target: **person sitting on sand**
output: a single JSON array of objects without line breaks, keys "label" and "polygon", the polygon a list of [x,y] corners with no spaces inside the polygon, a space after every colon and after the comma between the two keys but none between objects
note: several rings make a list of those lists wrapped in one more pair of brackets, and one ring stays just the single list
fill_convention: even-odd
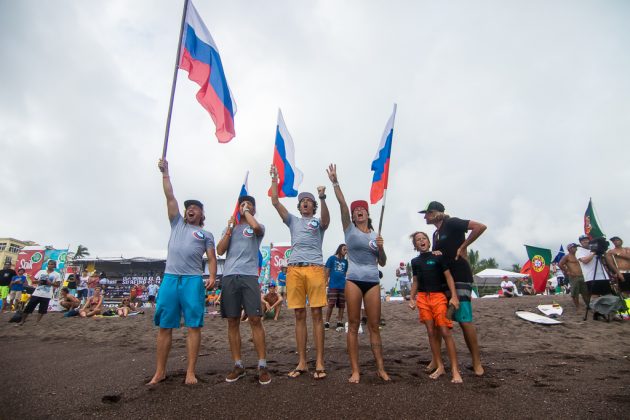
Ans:
[{"label": "person sitting on sand", "polygon": [[126,317],[130,314],[129,313],[137,310],[136,306],[132,303],[130,297],[124,297],[117,309],[117,315],[120,317]]},{"label": "person sitting on sand", "polygon": [[69,287],[64,287],[60,289],[59,303],[65,310],[64,317],[76,316],[78,313],[77,309],[80,305],[80,300],[76,297],[70,293]]},{"label": "person sitting on sand", "polygon": [[101,314],[102,310],[103,297],[101,293],[100,285],[94,288],[94,293],[92,297],[88,298],[84,306],[80,309],[79,314],[82,318],[90,317]]},{"label": "person sitting on sand", "polygon": [[510,298],[515,296],[515,290],[516,288],[514,283],[506,276],[504,276],[500,285],[502,292],[502,297]]},{"label": "person sitting on sand", "polygon": [[359,348],[358,338],[361,316],[361,306],[364,306],[371,348],[375,361],[377,376],[384,381],[391,380],[384,367],[383,349],[379,325],[381,317],[380,279],[378,266],[385,267],[387,259],[382,236],[373,229],[367,201],[357,199],[348,206],[339,184],[335,165],[331,163],[327,169],[328,177],[332,183],[337,200],[339,204],[343,231],[348,253],[348,267],[346,275],[345,297],[348,316],[347,348],[351,366],[351,375],[348,381],[355,384],[360,382]]},{"label": "person sitting on sand", "polygon": [[415,232],[410,237],[415,248],[421,254],[411,261],[413,280],[411,292],[411,301],[408,306],[412,309],[419,308],[419,317],[426,327],[432,353],[432,363],[435,363],[436,368],[430,375],[430,379],[436,379],[446,373],[440,350],[441,342],[440,335],[444,339],[451,364],[452,378],[451,383],[463,383],[459,370],[455,345],[451,332],[453,321],[447,318],[447,297],[444,290],[449,290],[451,298],[448,302],[448,306],[452,306],[455,310],[459,307],[459,303],[453,278],[441,255],[435,255],[430,250],[430,241],[428,235],[423,232]]},{"label": "person sitting on sand", "polygon": [[277,322],[281,311],[281,304],[284,299],[276,292],[276,283],[269,283],[269,292],[262,297],[262,301],[264,308],[264,315],[265,319],[272,319]]},{"label": "person sitting on sand", "polygon": [[532,295],[532,296],[536,294],[535,291],[529,281],[529,278],[525,278],[521,280],[522,286],[522,294],[525,295]]}]

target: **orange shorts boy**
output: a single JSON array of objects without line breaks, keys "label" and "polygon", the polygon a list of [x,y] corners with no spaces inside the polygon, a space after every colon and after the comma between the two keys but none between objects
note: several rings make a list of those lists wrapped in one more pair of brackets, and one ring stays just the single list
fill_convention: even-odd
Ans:
[{"label": "orange shorts boy", "polygon": [[326,283],[326,276],[324,267],[319,265],[303,266],[294,266],[290,265],[287,270],[286,286],[287,304],[289,309],[298,309],[306,307],[306,300],[308,296],[308,303],[311,308],[317,308],[327,306]]},{"label": "orange shorts boy", "polygon": [[446,317],[448,301],[444,293],[438,292],[417,292],[416,302],[419,312],[419,317],[421,321],[433,320],[435,326],[452,328],[454,323]]}]

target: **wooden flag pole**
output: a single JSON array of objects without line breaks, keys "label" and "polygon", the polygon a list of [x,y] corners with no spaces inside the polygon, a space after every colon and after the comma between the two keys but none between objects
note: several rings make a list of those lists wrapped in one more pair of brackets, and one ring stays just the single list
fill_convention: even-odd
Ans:
[{"label": "wooden flag pole", "polygon": [[382,202],[381,212],[379,221],[378,232],[378,236],[381,236],[382,225],[383,223],[383,219],[385,208],[386,203],[387,189],[384,189],[383,197]]},{"label": "wooden flag pole", "polygon": [[181,51],[181,46],[185,21],[189,0],[184,0],[184,6],[182,16],[177,52],[175,63],[172,85],[165,131],[162,156],[162,159],[165,159],[167,152],[168,143],[172,111],[176,86],[178,69],[179,67],[179,62]]}]

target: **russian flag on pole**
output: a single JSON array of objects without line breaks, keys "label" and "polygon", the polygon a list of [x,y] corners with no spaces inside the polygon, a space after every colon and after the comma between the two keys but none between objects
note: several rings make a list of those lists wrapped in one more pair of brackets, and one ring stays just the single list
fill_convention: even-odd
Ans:
[{"label": "russian flag on pole", "polygon": [[[244,181],[240,190],[239,195],[238,197],[249,195],[248,190],[248,179],[249,171],[247,171],[245,177]],[[237,224],[240,220],[241,216],[239,210],[239,206],[238,199],[237,200],[233,214],[233,216],[237,222]]]},{"label": "russian flag on pole", "polygon": [[382,137],[375,157],[370,168],[374,172],[370,195],[371,204],[374,204],[383,198],[384,192],[387,188],[388,184],[388,180],[389,168],[392,144],[394,123],[396,111],[396,104],[394,104],[394,109],[387,123]]},{"label": "russian flag on pole", "polygon": [[[298,193],[298,188],[302,181],[303,177],[303,173],[296,167],[294,145],[292,138],[286,126],[280,109],[279,108],[273,159],[273,165],[278,169],[278,197],[295,197]],[[267,195],[271,196],[271,190],[270,188]]]},{"label": "russian flag on pole", "polygon": [[197,83],[201,87],[196,96],[198,101],[210,114],[216,126],[216,135],[220,143],[227,143],[235,136],[234,123],[234,116],[236,112],[236,106],[226,80],[221,59],[216,45],[206,26],[191,1],[188,2],[183,32],[181,50],[179,60],[179,67],[189,73],[189,79]]}]

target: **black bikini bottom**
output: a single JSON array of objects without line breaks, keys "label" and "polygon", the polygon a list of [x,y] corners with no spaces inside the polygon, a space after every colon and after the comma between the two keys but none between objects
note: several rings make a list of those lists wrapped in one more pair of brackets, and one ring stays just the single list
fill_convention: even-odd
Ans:
[{"label": "black bikini bottom", "polygon": [[348,279],[347,281],[351,282],[357,286],[361,291],[363,296],[372,288],[379,285],[379,283],[377,282],[368,282],[364,281],[352,280]]}]

